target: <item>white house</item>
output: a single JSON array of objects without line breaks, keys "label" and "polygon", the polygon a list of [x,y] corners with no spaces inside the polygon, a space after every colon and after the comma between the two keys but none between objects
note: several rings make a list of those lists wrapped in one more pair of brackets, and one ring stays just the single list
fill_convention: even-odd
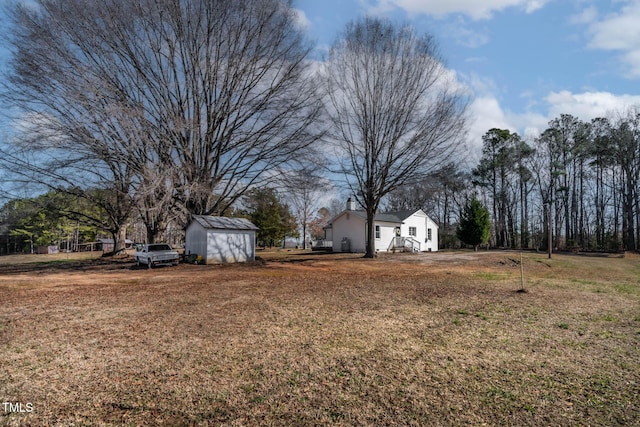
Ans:
[{"label": "white house", "polygon": [[234,218],[194,215],[186,230],[185,245],[185,254],[195,254],[201,256],[204,263],[209,264],[218,263],[255,261],[255,234],[258,228],[248,220],[243,218]]},{"label": "white house", "polygon": [[[398,250],[406,250],[415,252],[426,251],[438,251],[438,225],[420,209],[415,210],[380,213],[375,215],[375,249],[380,252]],[[366,246],[366,211],[355,209],[355,203],[350,198],[347,203],[347,209],[333,218],[325,228],[325,239],[333,242],[332,248],[334,252],[365,252]]]}]

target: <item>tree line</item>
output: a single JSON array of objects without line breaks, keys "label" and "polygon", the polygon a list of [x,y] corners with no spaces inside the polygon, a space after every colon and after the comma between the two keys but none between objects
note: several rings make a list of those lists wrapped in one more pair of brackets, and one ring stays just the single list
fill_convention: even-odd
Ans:
[{"label": "tree line", "polygon": [[512,130],[492,128],[482,137],[482,154],[477,164],[468,170],[457,164],[446,165],[420,183],[398,189],[386,201],[391,209],[422,208],[440,223],[441,247],[458,247],[460,243],[456,231],[464,211],[470,209],[470,201],[475,197],[487,207],[492,223],[486,244],[499,248],[548,249],[548,232],[551,227],[552,248],[564,250],[637,251],[640,243],[640,110],[636,107],[585,122],[567,113],[553,119],[539,136],[525,140]]},{"label": "tree line", "polygon": [[478,165],[472,172],[473,180],[490,208],[493,222],[492,243],[498,247],[517,248],[545,248],[549,245],[546,230],[552,227],[552,248],[596,250],[637,250],[640,239],[640,202],[638,190],[640,183],[640,110],[633,108],[613,118],[597,118],[587,122],[567,114],[549,121],[549,127],[530,143],[525,142],[518,134],[502,129],[491,129],[483,137],[483,155]]},{"label": "tree line", "polygon": [[92,225],[79,216],[65,215],[62,210],[74,206],[70,210],[80,212],[85,210],[86,216],[93,216],[95,208],[58,192],[48,192],[36,197],[10,200],[0,208],[0,221],[2,229],[0,236],[0,254],[21,253],[19,252],[34,253],[39,246],[55,245],[64,250],[78,250],[78,245],[87,242],[95,242],[97,237],[101,230],[98,224]]},{"label": "tree line", "polygon": [[[81,198],[75,197],[66,192],[52,190],[35,197],[11,199],[0,207],[0,256],[15,253],[36,253],[40,247],[55,246],[60,250],[73,252],[95,249],[98,238],[105,236],[105,228],[109,222],[107,212]],[[257,244],[264,247],[282,246],[288,238],[293,239],[300,237],[297,217],[295,212],[278,192],[270,188],[257,188],[248,192],[243,198],[241,208],[234,209],[230,215],[249,219],[260,228],[257,232]],[[131,219],[126,227],[126,237],[137,243],[143,242],[146,235],[139,232],[146,229],[141,217]],[[184,243],[184,234],[180,230],[176,233],[166,232],[165,240],[172,244]]]}]

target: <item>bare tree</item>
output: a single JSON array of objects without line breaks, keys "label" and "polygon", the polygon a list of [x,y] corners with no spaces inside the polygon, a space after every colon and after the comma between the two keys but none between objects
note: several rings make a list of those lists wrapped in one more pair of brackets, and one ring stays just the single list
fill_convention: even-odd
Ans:
[{"label": "bare tree", "polygon": [[[250,187],[260,184],[274,166],[296,161],[299,153],[318,137],[310,131],[321,106],[314,92],[306,59],[309,49],[287,0],[213,0],[107,0],[88,5],[82,0],[36,0],[28,5],[18,3],[12,11],[13,30],[10,40],[14,53],[11,76],[6,87],[7,99],[25,115],[35,119],[30,138],[23,138],[31,152],[55,151],[60,163],[39,163],[42,170],[55,170],[58,175],[67,175],[72,168],[81,183],[98,170],[107,183],[113,183],[136,200],[148,202],[158,183],[149,179],[172,180],[170,193],[184,215],[223,212]],[[158,209],[143,203],[139,209]]]},{"label": "bare tree", "polygon": [[164,234],[171,222],[176,222],[182,229],[184,225],[184,216],[179,207],[174,196],[175,188],[175,183],[177,179],[176,171],[169,167],[165,168],[146,167],[141,178],[143,180],[136,194],[136,205],[140,219],[145,226],[146,232],[146,242],[151,243],[162,241],[166,241]]},{"label": "bare tree", "polygon": [[305,44],[302,32],[295,27],[294,16],[288,4],[279,0],[226,1],[182,0],[177,7],[175,0],[163,0],[163,16],[155,6],[147,18],[157,47],[152,53],[140,55],[135,52],[130,59],[137,62],[142,70],[163,70],[148,92],[153,95],[149,101],[158,107],[158,114],[152,118],[161,136],[168,138],[172,152],[171,157],[182,172],[177,188],[178,196],[188,212],[203,214],[223,212],[249,188],[263,184],[272,168],[297,160],[301,149],[307,148],[317,137],[309,130],[318,115],[320,104],[307,77],[310,73],[306,59],[309,49]]},{"label": "bare tree", "polygon": [[625,250],[638,251],[638,238],[640,238],[640,144],[640,106],[625,111],[615,120],[611,135],[616,159],[620,172],[619,188],[622,217],[622,242]]},{"label": "bare tree", "polygon": [[401,185],[419,180],[430,171],[440,166],[455,150],[464,130],[463,115],[465,100],[448,76],[437,54],[434,40],[429,37],[418,37],[411,27],[396,27],[387,21],[368,17],[347,25],[344,35],[330,50],[326,73],[327,91],[327,111],[333,128],[332,139],[335,143],[337,154],[341,160],[340,168],[357,200],[364,208],[367,214],[366,257],[375,257],[374,218],[383,197]]},{"label": "bare tree", "polygon": [[311,222],[315,219],[314,214],[319,211],[322,194],[332,187],[328,181],[308,170],[300,170],[290,174],[285,178],[284,186],[287,192],[287,199],[290,200],[297,220],[302,230],[303,249],[307,249],[307,240],[308,232],[311,228]]},{"label": "bare tree", "polygon": [[327,225],[331,218],[331,213],[330,208],[322,207],[317,211],[317,215],[310,221],[309,227],[311,238],[314,240],[324,240],[326,235],[324,227]]}]

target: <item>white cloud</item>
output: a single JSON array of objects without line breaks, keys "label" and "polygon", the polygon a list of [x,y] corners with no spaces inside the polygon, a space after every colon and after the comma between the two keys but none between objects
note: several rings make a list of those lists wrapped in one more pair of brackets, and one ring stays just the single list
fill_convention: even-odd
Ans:
[{"label": "white cloud", "polygon": [[545,99],[549,106],[548,111],[550,119],[557,117],[561,114],[571,114],[583,120],[590,120],[597,117],[607,117],[616,112],[623,112],[633,106],[640,105],[640,95],[617,95],[607,92],[586,92],[577,94],[567,91],[551,92]]},{"label": "white cloud", "polygon": [[543,7],[551,0],[433,0],[429,1],[421,0],[371,0],[369,8],[370,12],[383,12],[397,9],[401,9],[411,14],[426,14],[441,17],[450,14],[461,14],[466,15],[475,20],[490,19],[495,12],[499,12],[511,7],[519,7],[526,11],[526,13],[531,13]]},{"label": "white cloud", "polygon": [[484,63],[488,61],[489,60],[485,57],[480,57],[469,57],[464,60],[464,62],[469,63]]},{"label": "white cloud", "polygon": [[496,98],[488,96],[475,98],[468,108],[469,122],[468,143],[471,151],[472,157],[479,157],[482,147],[482,137],[490,128],[509,128],[510,124],[507,119],[504,112]]},{"label": "white cloud", "polygon": [[472,164],[480,159],[482,152],[482,138],[484,134],[492,128],[507,129],[518,134],[525,139],[531,139],[537,136],[541,130],[545,129],[550,118],[542,114],[532,112],[528,112],[521,114],[517,114],[502,108],[498,99],[490,95],[475,98],[468,110],[469,118],[469,129],[467,137],[467,141],[470,151],[469,156]]},{"label": "white cloud", "polygon": [[457,43],[463,46],[471,48],[477,48],[486,44],[489,42],[490,38],[486,33],[470,29],[463,18],[458,18],[455,23],[448,25],[447,32],[453,36]]},{"label": "white cloud", "polygon": [[623,57],[624,62],[629,63],[630,68],[627,72],[627,76],[630,78],[640,78],[640,47],[632,50],[626,53]]},{"label": "white cloud", "polygon": [[640,17],[640,2],[623,7],[619,14],[613,14],[606,17],[598,22],[593,23],[590,30],[593,34],[593,38],[590,44],[591,47],[603,49],[630,49],[636,47],[640,39],[640,25],[638,25]]},{"label": "white cloud", "polygon": [[[640,105],[640,95],[618,95],[607,92],[595,92],[573,93],[568,90],[558,92],[550,92],[540,103],[535,105],[542,111],[527,111],[523,113],[516,113],[503,109],[498,98],[488,92],[476,97],[470,105],[468,110],[469,120],[469,128],[467,143],[470,149],[469,156],[472,164],[481,157],[482,143],[482,137],[490,128],[508,129],[519,134],[526,140],[532,140],[548,127],[548,122],[562,114],[570,114],[584,121],[599,117],[614,117],[619,113],[623,113],[634,106]],[[480,86],[472,82],[475,89],[491,87],[485,83]]]},{"label": "white cloud", "polygon": [[295,24],[300,30],[304,30],[305,31],[309,29],[311,25],[311,22],[307,17],[304,11],[300,9],[294,8],[292,8],[292,12],[294,13]]},{"label": "white cloud", "polygon": [[482,151],[482,137],[486,132],[492,128],[509,129],[516,131],[515,124],[510,122],[508,117],[508,113],[503,110],[495,93],[499,91],[494,80],[473,73],[462,77],[473,97],[467,109],[468,125],[468,131],[466,140],[469,150],[467,162],[474,167],[481,157]]},{"label": "white cloud", "polygon": [[606,16],[602,19],[592,22],[589,26],[589,32],[591,36],[589,47],[595,49],[618,51],[622,52],[620,58],[628,69],[624,71],[632,78],[640,78],[640,2],[636,1],[624,1],[624,5],[618,13],[614,13]]},{"label": "white cloud", "polygon": [[580,13],[570,17],[570,23],[575,24],[590,24],[596,21],[598,17],[598,10],[592,6],[585,9]]},{"label": "white cloud", "polygon": [[530,0],[526,2],[526,6],[525,9],[527,13],[532,13],[544,7],[544,6],[547,2],[547,0]]}]

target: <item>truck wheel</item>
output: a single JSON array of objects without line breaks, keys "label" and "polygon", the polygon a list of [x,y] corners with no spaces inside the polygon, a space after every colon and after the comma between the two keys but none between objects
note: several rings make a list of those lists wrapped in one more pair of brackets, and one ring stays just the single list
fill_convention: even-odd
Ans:
[{"label": "truck wheel", "polygon": [[147,263],[148,269],[151,269],[152,268],[152,264],[153,264],[150,258],[149,260],[148,258]]}]

